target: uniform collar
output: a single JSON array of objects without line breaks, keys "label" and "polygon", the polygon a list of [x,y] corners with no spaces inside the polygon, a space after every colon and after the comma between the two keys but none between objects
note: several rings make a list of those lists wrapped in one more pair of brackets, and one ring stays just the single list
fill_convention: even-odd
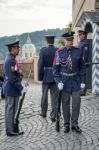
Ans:
[{"label": "uniform collar", "polygon": [[80,41],[83,42],[87,40],[86,38],[82,40]]},{"label": "uniform collar", "polygon": [[9,53],[11,57],[17,58],[16,57],[16,56],[11,53]]},{"label": "uniform collar", "polygon": [[48,48],[50,46],[55,46],[52,44],[48,44]]},{"label": "uniform collar", "polygon": [[46,46],[48,47],[46,48],[51,48],[55,46],[51,44],[50,44]]},{"label": "uniform collar", "polygon": [[66,47],[67,50],[70,51],[72,50],[72,47]]}]

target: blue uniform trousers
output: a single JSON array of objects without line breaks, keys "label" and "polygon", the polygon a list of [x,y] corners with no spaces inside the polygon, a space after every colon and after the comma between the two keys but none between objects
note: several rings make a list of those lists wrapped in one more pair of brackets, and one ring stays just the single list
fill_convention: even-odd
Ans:
[{"label": "blue uniform trousers", "polygon": [[80,91],[74,91],[70,93],[70,92],[63,91],[62,94],[62,107],[63,111],[64,123],[65,128],[66,126],[70,126],[70,101],[72,96],[72,105],[71,120],[71,126],[75,127],[78,126],[78,120],[80,109],[81,100],[80,95]]},{"label": "blue uniform trousers", "polygon": [[6,96],[5,99],[5,124],[6,132],[10,132],[8,133],[14,132],[14,120],[15,122],[14,118],[15,120],[15,115],[17,111],[18,107],[19,97],[12,97]]},{"label": "blue uniform trousers", "polygon": [[50,115],[51,118],[55,118],[56,116],[57,109],[57,105],[58,91],[57,87],[55,83],[42,83],[42,91],[41,106],[41,114],[46,116],[47,115],[48,103],[48,92],[50,89],[51,103],[51,107],[52,109]]}]

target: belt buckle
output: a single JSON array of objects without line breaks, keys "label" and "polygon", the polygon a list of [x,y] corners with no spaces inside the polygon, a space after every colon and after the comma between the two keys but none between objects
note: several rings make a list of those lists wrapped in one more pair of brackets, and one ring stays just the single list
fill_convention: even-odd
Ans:
[{"label": "belt buckle", "polygon": [[69,74],[67,75],[69,76],[73,76],[73,73]]},{"label": "belt buckle", "polygon": [[66,74],[71,77],[77,74],[75,73],[68,73],[70,74]]}]

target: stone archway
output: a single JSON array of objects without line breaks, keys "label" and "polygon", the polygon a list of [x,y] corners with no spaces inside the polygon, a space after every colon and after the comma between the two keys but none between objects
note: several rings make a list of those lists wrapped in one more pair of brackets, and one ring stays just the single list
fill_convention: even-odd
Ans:
[{"label": "stone archway", "polygon": [[87,22],[85,26],[85,31],[88,33],[92,33],[93,31],[92,26],[90,22]]}]

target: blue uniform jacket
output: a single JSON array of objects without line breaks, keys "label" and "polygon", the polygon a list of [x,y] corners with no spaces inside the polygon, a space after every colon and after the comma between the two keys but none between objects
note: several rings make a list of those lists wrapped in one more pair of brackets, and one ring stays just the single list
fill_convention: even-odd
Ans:
[{"label": "blue uniform jacket", "polygon": [[55,81],[54,80],[52,68],[53,66],[53,61],[55,56],[56,48],[52,45],[47,46],[49,47],[45,47],[40,50],[39,58],[38,65],[38,79],[39,81],[43,81],[43,83],[54,83]]},{"label": "blue uniform jacket", "polygon": [[[73,47],[71,49],[67,49],[66,47],[62,49],[57,51],[55,57],[54,61],[53,70],[54,78],[57,84],[61,81],[62,81],[64,85],[64,89],[63,90],[70,92],[72,91],[76,91],[80,90],[80,85],[81,83],[85,83],[85,72],[86,74],[85,68],[85,64],[83,59],[82,58],[82,51],[80,49]],[[71,75],[73,76],[70,76]]]},{"label": "blue uniform jacket", "polygon": [[21,80],[22,80],[19,72],[14,70],[16,65],[17,65],[16,59],[15,58],[12,54],[8,54],[8,55],[5,60],[4,67],[4,78],[3,89],[5,96],[9,96],[14,97],[19,96],[21,95],[21,91],[23,88],[23,86],[21,84]]},{"label": "blue uniform jacket", "polygon": [[82,49],[83,53],[83,58],[86,64],[88,62],[89,54],[89,47],[87,39],[83,39],[85,40],[81,40],[78,45],[78,48]]}]

